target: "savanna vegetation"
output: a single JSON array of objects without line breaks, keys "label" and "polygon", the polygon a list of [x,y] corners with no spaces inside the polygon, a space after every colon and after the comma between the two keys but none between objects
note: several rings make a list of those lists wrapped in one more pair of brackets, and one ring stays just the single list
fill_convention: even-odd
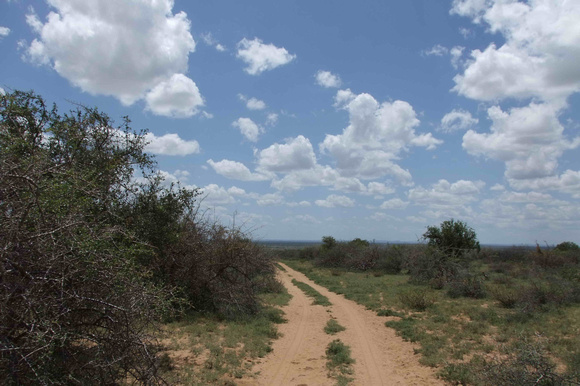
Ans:
[{"label": "savanna vegetation", "polygon": [[384,316],[386,326],[395,329],[402,338],[417,345],[416,351],[422,364],[437,368],[439,377],[452,384],[489,385],[571,385],[580,383],[580,250],[574,242],[564,242],[554,247],[523,247],[481,248],[474,230],[462,221],[448,220],[437,226],[429,226],[423,236],[423,242],[413,245],[377,245],[358,239],[348,242],[340,242],[329,236],[323,238],[322,245],[278,252],[285,264],[301,271],[317,283],[360,303]]},{"label": "savanna vegetation", "polygon": [[[208,349],[194,333],[185,344],[191,350],[208,351],[205,362],[206,378],[185,374],[187,383],[203,383],[225,368],[235,377],[245,370],[240,358],[264,355],[268,350],[268,341],[277,335],[272,323],[284,321],[279,312],[266,304],[284,303],[285,294],[274,276],[275,266],[269,253],[251,241],[242,230],[222,225],[199,212],[199,191],[167,184],[156,172],[154,159],[145,152],[145,133],[132,131],[128,117],[118,125],[97,109],[80,106],[64,115],[32,92],[16,91],[0,97],[0,378],[6,384],[114,384],[126,382],[160,384],[169,379],[179,383],[183,375],[176,370],[170,344],[161,344],[160,336],[171,342],[171,333],[212,330],[221,334]],[[252,335],[250,340],[231,338]],[[226,327],[214,327],[231,320]]]}]

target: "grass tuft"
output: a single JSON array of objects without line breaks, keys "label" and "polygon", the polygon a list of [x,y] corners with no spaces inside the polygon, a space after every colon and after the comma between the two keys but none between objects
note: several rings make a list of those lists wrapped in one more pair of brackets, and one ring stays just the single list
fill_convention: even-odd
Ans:
[{"label": "grass tuft", "polygon": [[332,304],[329,299],[321,294],[308,284],[299,281],[295,279],[292,279],[292,283],[305,293],[308,296],[313,298],[314,300],[312,304],[317,305],[327,306],[331,306]]},{"label": "grass tuft", "polygon": [[338,323],[335,319],[330,319],[324,328],[324,330],[327,334],[332,335],[333,335],[337,333],[346,330],[346,328]]}]

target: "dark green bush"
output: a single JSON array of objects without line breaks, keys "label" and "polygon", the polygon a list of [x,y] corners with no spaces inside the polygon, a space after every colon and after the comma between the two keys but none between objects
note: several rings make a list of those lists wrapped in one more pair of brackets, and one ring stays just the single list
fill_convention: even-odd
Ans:
[{"label": "dark green bush", "polygon": [[415,311],[423,311],[435,303],[435,299],[428,289],[424,288],[416,288],[400,293],[399,298],[404,307],[409,308]]},{"label": "dark green bush", "polygon": [[452,298],[467,297],[478,299],[485,298],[487,294],[481,276],[472,274],[468,272],[463,272],[455,276],[448,284],[447,294]]}]

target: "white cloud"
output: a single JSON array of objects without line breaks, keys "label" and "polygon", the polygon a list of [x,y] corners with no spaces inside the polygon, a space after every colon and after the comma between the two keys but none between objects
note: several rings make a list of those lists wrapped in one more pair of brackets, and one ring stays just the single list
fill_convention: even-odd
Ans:
[{"label": "white cloud", "polygon": [[296,202],[288,202],[286,205],[290,207],[310,207],[311,205],[311,203],[307,201],[303,200],[304,201]]},{"label": "white cloud", "polygon": [[515,180],[509,182],[516,189],[552,190],[553,190],[569,194],[576,199],[580,199],[580,171],[567,170],[560,175],[556,175],[547,177],[528,180]]},{"label": "white cloud", "polygon": [[505,186],[504,186],[500,184],[497,183],[491,187],[490,190],[495,191],[503,191],[505,190]]},{"label": "white cloud", "polygon": [[178,134],[166,134],[162,136],[157,136],[150,132],[145,135],[146,142],[149,142],[145,149],[145,150],[154,154],[163,155],[179,155],[183,156],[191,154],[196,154],[200,152],[200,147],[198,142],[194,140],[190,141],[183,140]]},{"label": "white cloud", "polygon": [[210,184],[200,189],[202,193],[203,197],[203,206],[210,206],[227,205],[235,203],[236,201],[232,194],[226,190],[226,189],[215,184]]},{"label": "white cloud", "polygon": [[580,68],[577,64],[580,60],[580,30],[577,25],[580,18],[580,3],[576,1],[556,0],[537,0],[528,2],[495,0],[455,0],[451,12],[472,18],[475,23],[486,22],[491,33],[501,33],[505,38],[505,43],[498,48],[495,44],[490,44],[484,51],[476,50],[471,51],[471,61],[462,75],[457,75],[454,79],[456,84],[453,90],[470,98],[481,100],[494,100],[512,97],[517,98],[537,97],[545,101],[565,98],[571,94],[580,90]]},{"label": "white cloud", "polygon": [[[39,36],[28,47],[27,53],[29,58],[36,62],[49,65],[62,76],[85,92],[114,96],[124,104],[129,105],[145,97],[146,93],[161,83],[170,81],[173,75],[185,73],[188,69],[188,55],[195,50],[195,43],[190,32],[190,22],[184,12],[172,14],[173,0],[128,2],[87,0],[83,1],[61,0],[49,0],[52,11],[47,15],[47,20],[44,24],[32,13],[27,16],[27,21]],[[183,105],[176,110],[182,112]]]},{"label": "white cloud", "polygon": [[269,113],[266,120],[266,124],[270,126],[274,126],[277,124],[278,118],[278,114],[274,113]]},{"label": "white cloud", "polygon": [[449,49],[439,44],[435,45],[431,49],[423,51],[424,54],[428,56],[433,56],[431,55],[438,56],[443,56],[449,53]]},{"label": "white cloud", "polygon": [[402,199],[397,198],[393,198],[382,203],[380,206],[381,209],[393,210],[396,209],[401,210],[399,209],[404,209],[408,206],[409,202],[401,200]]},{"label": "white cloud", "polygon": [[353,200],[346,196],[335,195],[333,194],[328,196],[325,200],[316,200],[315,203],[318,206],[330,208],[339,207],[352,207],[356,204]]},{"label": "white cloud", "polygon": [[426,189],[420,186],[409,190],[408,195],[409,200],[416,204],[425,206],[431,209],[438,210],[448,210],[455,207],[463,207],[469,203],[477,200],[479,195],[485,184],[483,181],[475,181],[459,180],[453,184],[442,178],[429,189]]},{"label": "white cloud", "polygon": [[271,70],[289,63],[296,58],[296,55],[291,54],[284,48],[277,47],[272,44],[264,44],[258,37],[251,40],[244,38],[238,43],[237,48],[238,48],[237,57],[239,58],[247,64],[247,66],[244,70],[251,75],[258,75],[265,71]]},{"label": "white cloud", "polygon": [[327,135],[320,145],[321,153],[330,155],[335,159],[337,169],[343,177],[355,177],[363,179],[371,179],[389,175],[395,177],[400,183],[409,184],[412,180],[410,173],[395,163],[399,158],[399,154],[412,146],[421,146],[431,150],[443,141],[434,138],[430,133],[417,135],[414,129],[420,124],[411,105],[403,101],[386,102],[379,104],[371,95],[363,93],[355,96],[350,90],[340,90],[335,98],[336,104],[349,112],[349,126],[339,135]]},{"label": "white cloud", "polygon": [[0,26],[0,40],[5,37],[8,36],[11,31],[8,27],[6,27]]},{"label": "white cloud", "polygon": [[463,131],[468,129],[472,127],[478,123],[478,119],[472,117],[471,113],[467,111],[460,109],[455,109],[445,115],[441,120],[440,131],[448,133],[456,131]]},{"label": "white cloud", "polygon": [[207,45],[213,47],[218,51],[223,52],[227,50],[227,48],[218,42],[213,35],[209,32],[200,35],[203,42]]},{"label": "white cloud", "polygon": [[262,110],[266,108],[266,106],[265,102],[254,97],[248,99],[245,95],[241,94],[238,94],[239,99],[244,102],[246,103],[246,107],[250,110]]},{"label": "white cloud", "polygon": [[367,194],[372,195],[376,196],[374,197],[379,197],[385,195],[394,193],[395,191],[392,187],[387,187],[384,183],[374,182],[369,182],[367,188]]},{"label": "white cloud", "polygon": [[0,95],[6,95],[6,93],[4,89],[0,87]]},{"label": "white cloud", "polygon": [[318,85],[328,88],[337,88],[341,86],[341,80],[339,76],[331,73],[332,72],[319,70],[316,75],[316,80]]},{"label": "white cloud", "polygon": [[451,62],[452,66],[456,69],[459,67],[463,53],[465,49],[465,47],[459,46],[455,46],[450,50]]},{"label": "white cloud", "polygon": [[244,181],[261,181],[266,180],[271,178],[263,174],[256,173],[252,173],[245,165],[241,163],[236,161],[226,160],[225,159],[218,162],[215,162],[211,159],[206,162],[215,170],[213,171],[225,177],[232,179]]},{"label": "white cloud", "polygon": [[260,206],[272,206],[279,205],[283,204],[283,196],[278,193],[268,193],[270,194],[265,194],[259,197],[256,201],[256,203]]},{"label": "white cloud", "polygon": [[558,108],[548,104],[539,104],[531,103],[528,107],[514,108],[507,112],[502,111],[499,107],[495,106],[488,109],[488,115],[492,122],[491,132],[480,134],[470,129],[463,137],[463,148],[472,155],[480,155],[505,162],[506,166],[505,176],[512,185],[517,180],[541,178],[555,175],[558,164],[558,158],[567,150],[580,146],[580,136],[573,141],[567,141],[563,135],[563,128],[558,119]]},{"label": "white cloud", "polygon": [[307,215],[297,215],[283,219],[282,222],[287,223],[297,222],[315,224],[319,224],[322,222],[310,215],[306,214]]},{"label": "white cloud", "polygon": [[287,174],[281,179],[272,181],[271,186],[276,189],[283,191],[295,191],[307,186],[332,186],[340,176],[337,171],[328,166],[315,165],[315,166],[309,169],[293,171]]},{"label": "white cloud", "polygon": [[257,142],[258,138],[260,134],[264,133],[264,129],[258,125],[249,118],[242,117],[232,123],[232,126],[239,129],[246,139],[252,142]]},{"label": "white cloud", "polygon": [[147,93],[145,98],[147,105],[147,109],[152,111],[154,114],[159,115],[178,118],[185,118],[190,117],[198,113],[200,107],[204,105],[204,101],[196,84],[189,78],[182,74],[174,74],[169,80],[160,82],[151,90]]},{"label": "white cloud", "polygon": [[287,139],[285,144],[280,144],[276,143],[265,149],[261,150],[258,154],[258,169],[273,172],[288,172],[309,169],[316,165],[316,158],[311,144],[309,140],[300,134],[299,137]]},{"label": "white cloud", "polygon": [[266,106],[265,102],[256,98],[253,98],[253,97],[248,100],[246,105],[248,109],[253,110],[263,110]]}]

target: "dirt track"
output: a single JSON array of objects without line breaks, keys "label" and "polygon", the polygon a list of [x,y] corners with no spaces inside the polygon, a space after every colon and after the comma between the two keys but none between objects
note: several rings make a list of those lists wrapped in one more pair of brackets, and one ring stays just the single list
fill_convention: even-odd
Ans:
[{"label": "dirt track", "polygon": [[[252,369],[259,372],[258,378],[243,380],[238,384],[245,385],[333,385],[337,382],[327,376],[325,352],[326,346],[334,339],[339,338],[352,349],[352,357],[357,361],[354,365],[354,385],[442,385],[443,383],[436,378],[432,369],[420,365],[411,345],[395,335],[394,330],[384,327],[385,319],[359,305],[316,284],[301,273],[281,264],[287,272],[279,272],[279,278],[293,297],[288,306],[283,309],[289,322],[280,326],[279,330],[284,335],[273,343],[273,351]],[[333,306],[327,307],[311,304],[312,300],[291,283],[292,278],[307,283],[329,299]],[[332,316],[347,330],[334,335],[327,335],[323,329],[327,322]]]}]

